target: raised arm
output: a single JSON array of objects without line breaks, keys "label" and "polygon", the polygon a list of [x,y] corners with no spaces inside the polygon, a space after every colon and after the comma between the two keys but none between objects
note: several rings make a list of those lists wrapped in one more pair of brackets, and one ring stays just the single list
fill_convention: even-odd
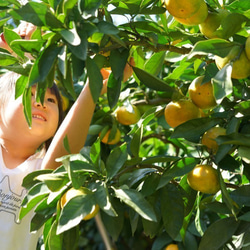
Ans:
[{"label": "raised arm", "polygon": [[[45,169],[54,169],[60,165],[60,163],[56,162],[55,159],[64,155],[68,154],[64,146],[63,140],[67,136],[71,153],[79,153],[80,149],[84,146],[87,136],[89,128],[95,108],[95,104],[90,91],[89,84],[86,84],[75,102],[67,114],[64,120],[60,126],[53,139],[50,145],[43,161],[42,168]],[[107,78],[104,82],[104,85],[102,93],[106,92]]]}]

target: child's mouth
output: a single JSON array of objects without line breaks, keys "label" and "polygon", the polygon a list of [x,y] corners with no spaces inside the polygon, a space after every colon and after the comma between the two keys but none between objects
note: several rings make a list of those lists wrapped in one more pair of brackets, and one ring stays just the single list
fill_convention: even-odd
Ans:
[{"label": "child's mouth", "polygon": [[46,121],[46,120],[43,116],[34,114],[33,116],[32,114],[32,118],[38,119],[41,120]]}]

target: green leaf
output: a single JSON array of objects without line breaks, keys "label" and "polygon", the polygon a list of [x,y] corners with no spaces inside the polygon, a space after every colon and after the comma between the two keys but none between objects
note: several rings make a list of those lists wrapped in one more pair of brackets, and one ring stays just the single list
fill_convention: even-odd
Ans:
[{"label": "green leaf", "polygon": [[42,174],[50,173],[54,170],[45,169],[47,170],[40,170],[34,171],[31,173],[27,175],[23,178],[22,186],[26,188],[26,189],[30,189],[33,186],[39,182],[36,178],[38,176]]},{"label": "green leaf", "polygon": [[243,146],[250,147],[250,135],[243,134],[239,133],[235,132],[237,133],[232,133],[224,136],[220,136],[216,138],[216,141],[219,145],[224,144],[228,144],[239,145]]},{"label": "green leaf", "polygon": [[79,228],[81,227],[77,226],[68,230],[63,233],[63,248],[66,249],[70,249],[75,250],[79,248],[79,241],[80,235]]},{"label": "green leaf", "polygon": [[217,39],[209,39],[204,41],[200,41],[196,43],[191,51],[188,56],[188,58],[195,57],[193,56],[200,55],[207,55],[211,54],[223,57],[227,56],[232,47],[235,46],[234,44],[230,42],[223,39],[219,39],[215,38]]},{"label": "green leaf", "polygon": [[22,20],[32,23],[37,26],[47,26],[53,29],[62,28],[63,28],[63,23],[60,22],[51,11],[49,7],[49,6],[42,2],[28,2],[28,3],[24,5],[20,8],[15,10],[11,10],[10,13],[15,19]]},{"label": "green leaf", "polygon": [[233,89],[232,80],[231,82],[232,65],[230,64],[228,64],[220,70],[211,80],[212,84],[213,84],[214,96],[217,103],[218,104],[220,104],[225,97],[232,93]]},{"label": "green leaf", "polygon": [[120,49],[122,50],[115,49],[117,50],[112,50],[110,54],[110,64],[112,71],[113,75],[114,73],[114,78],[118,80],[119,79],[123,77],[123,73],[125,66],[126,65],[129,54],[129,50],[125,49]]},{"label": "green leaf", "polygon": [[142,196],[143,195],[135,190],[129,189],[125,189],[119,188],[121,189],[115,189],[113,186],[113,188],[115,192],[115,196],[121,200],[123,202],[132,208],[141,216],[145,219],[148,220],[153,221],[157,221],[157,218],[155,213],[153,209],[148,202],[148,201]]},{"label": "green leaf", "polygon": [[82,11],[86,14],[95,14],[93,13],[97,10],[101,3],[101,0],[81,0],[79,4],[81,8],[81,12]]},{"label": "green leaf", "polygon": [[24,58],[24,53],[21,49],[17,48],[14,45],[12,48],[12,43],[13,41],[21,39],[21,37],[14,31],[10,29],[6,28],[4,28],[4,37],[7,43],[10,47],[16,54],[22,58]]},{"label": "green leaf", "polygon": [[145,69],[146,71],[151,73],[152,75],[156,76],[161,72],[165,57],[166,52],[157,52],[159,53],[154,53],[146,63],[145,65]]},{"label": "green leaf", "polygon": [[114,108],[118,101],[120,96],[121,86],[121,77],[117,79],[115,78],[113,73],[111,71],[111,73],[108,80],[107,86],[107,90],[108,102],[111,109]]},{"label": "green leaf", "polygon": [[32,121],[31,104],[31,89],[30,87],[25,89],[22,97],[22,102],[23,104],[25,117],[29,127],[33,126],[32,125]]},{"label": "green leaf", "polygon": [[166,170],[163,174],[159,183],[158,188],[158,189],[161,188],[167,184],[174,178],[180,176],[181,176],[191,171],[195,166],[195,165],[199,163],[200,159],[189,157],[185,158],[183,158],[176,162],[172,168]]},{"label": "green leaf", "polygon": [[168,92],[171,97],[174,93],[175,94],[179,95],[179,92],[175,89],[169,86],[162,80],[147,72],[139,68],[135,67],[133,67],[134,72],[140,81],[148,87],[155,90],[160,91],[164,91]]},{"label": "green leaf", "polygon": [[181,193],[180,192],[177,187],[172,184],[170,184],[166,186],[161,190],[161,213],[163,221],[164,227],[165,228],[167,233],[174,239],[178,236],[183,224],[184,216],[184,206]]},{"label": "green leaf", "polygon": [[235,220],[235,218],[231,217],[227,217],[229,218],[224,218],[216,221],[211,225],[209,227],[205,232],[204,235],[201,240],[198,250],[217,250],[224,245],[227,241],[231,239],[232,235],[234,234],[238,227],[240,222]]},{"label": "green leaf", "polygon": [[80,37],[80,41],[78,41],[79,44],[75,43],[78,45],[72,44],[69,39],[67,44],[70,49],[76,58],[80,59],[81,61],[85,61],[87,57],[88,49],[87,33],[83,30],[80,30],[78,33],[78,35],[77,34],[73,36],[80,36],[78,37],[79,38],[74,40],[78,40]]},{"label": "green leaf", "polygon": [[53,67],[59,54],[61,50],[61,48],[56,46],[57,45],[51,45],[42,52],[39,57],[38,60],[36,60],[31,70],[30,75],[30,80],[29,78],[30,86],[31,86],[37,83],[38,82],[45,82],[45,81]]},{"label": "green leaf", "polygon": [[141,126],[141,127],[137,129],[133,135],[130,145],[130,149],[134,157],[139,157],[139,154],[140,148],[143,132],[143,126]]},{"label": "green leaf", "polygon": [[56,222],[55,220],[49,229],[49,232],[47,237],[46,242],[45,242],[48,247],[48,249],[61,250],[62,248],[62,236],[57,234],[58,221],[56,219]]},{"label": "green leaf", "polygon": [[213,118],[205,117],[203,118],[199,118],[190,120],[176,127],[174,131],[171,136],[171,138],[184,138],[190,141],[197,143],[200,141],[200,136],[210,128],[213,127],[218,124],[223,120],[219,118]]},{"label": "green leaf", "polygon": [[63,1],[63,12],[66,17],[70,11],[72,11],[73,8],[77,3],[79,1],[75,0],[67,0]]},{"label": "green leaf", "polygon": [[127,159],[127,146],[128,145],[124,144],[119,147],[114,148],[109,155],[107,159],[106,165],[107,175],[108,179],[112,179],[118,172],[123,166]]},{"label": "green leaf", "polygon": [[16,50],[21,51],[32,53],[38,53],[41,49],[45,41],[41,40],[27,40],[21,39],[19,40],[14,40],[11,42],[11,46],[16,52]]},{"label": "green leaf", "polygon": [[224,38],[227,39],[234,35],[236,33],[241,30],[244,25],[248,20],[248,19],[245,15],[238,13],[229,13],[226,17],[222,19],[221,23],[221,27],[222,33]]},{"label": "green leaf", "polygon": [[161,156],[160,155],[156,156],[148,157],[142,160],[141,164],[144,165],[152,164],[156,163],[160,163],[169,162],[176,161],[180,159],[179,157],[171,156],[163,156],[165,155]]},{"label": "green leaf", "polygon": [[164,247],[170,244],[171,242],[172,244],[173,239],[165,232],[164,232],[158,236],[154,241],[152,246],[152,250],[155,250],[164,249]]},{"label": "green leaf", "polygon": [[88,174],[88,172],[93,173],[98,173],[98,169],[90,162],[83,157],[82,155],[78,154],[74,155],[72,155],[64,157],[61,158],[61,162],[62,160],[64,166],[68,173],[68,176],[74,188],[78,189],[84,183],[85,179]]},{"label": "green leaf", "polygon": [[88,73],[89,80],[89,84],[92,96],[95,103],[96,103],[100,95],[103,85],[103,79],[99,69],[97,65],[94,60],[89,57],[88,57],[86,61],[87,75]]},{"label": "green leaf", "polygon": [[16,63],[18,63],[18,59],[10,54],[8,53],[0,52],[0,66],[7,66],[12,65]]},{"label": "green leaf", "polygon": [[50,191],[47,186],[43,183],[38,183],[32,187],[24,198],[21,205],[22,205],[20,211],[19,215],[19,219],[21,219],[29,212],[41,201],[50,193]]},{"label": "green leaf", "polygon": [[48,220],[56,213],[57,209],[57,199],[56,201],[52,203],[48,203],[48,199],[46,197],[44,200],[39,203],[35,209],[35,213],[36,212],[31,221],[30,226],[30,232],[37,232],[46,222]]},{"label": "green leaf", "polygon": [[124,212],[125,214],[124,206],[116,199],[111,197],[111,202],[114,208],[118,215],[119,216],[111,216],[106,213],[102,212],[102,209],[101,212],[101,218],[106,229],[111,236],[114,241],[118,241],[117,240],[124,227]]},{"label": "green leaf", "polygon": [[142,222],[145,235],[150,237],[151,238],[155,237],[160,229],[162,225],[161,222],[161,213],[158,198],[157,194],[156,196],[152,196],[148,199],[150,203],[154,208],[155,209],[157,218],[157,222],[146,220],[142,218]]},{"label": "green leaf", "polygon": [[232,199],[229,194],[229,192],[226,187],[224,180],[218,168],[219,178],[220,186],[222,197],[222,201],[226,204],[228,208],[235,217],[236,218],[237,214],[236,216],[236,212],[237,204],[235,207],[235,203]]},{"label": "green leaf", "polygon": [[117,35],[119,33],[119,29],[111,23],[109,23],[111,22],[101,21],[97,23],[97,26],[100,33],[113,35]]},{"label": "green leaf", "polygon": [[92,210],[93,206],[95,206],[96,205],[93,194],[84,194],[80,195],[78,194],[67,202],[63,208],[60,215],[57,230],[57,234],[60,234],[74,227],[80,223],[85,216],[89,214]]},{"label": "green leaf", "polygon": [[250,190],[250,185],[246,185],[242,186],[238,188],[230,193],[231,198],[238,204],[241,206],[250,206],[250,198],[249,194]]},{"label": "green leaf", "polygon": [[80,45],[81,41],[81,40],[78,34],[77,35],[77,31],[76,28],[74,28],[70,30],[64,29],[60,30],[59,32],[64,39],[70,44],[74,46],[76,46]]},{"label": "green leaf", "polygon": [[155,167],[153,166],[149,168],[135,169],[135,170],[128,173],[122,174],[119,180],[121,185],[125,185],[131,187],[132,187],[136,184],[141,181],[142,182],[144,181],[145,177],[151,174],[156,172],[157,171]]},{"label": "green leaf", "polygon": [[50,174],[43,174],[36,177],[36,179],[45,183],[49,189],[53,192],[55,192],[61,189],[65,184],[69,182],[69,179],[66,173],[52,173]]},{"label": "green leaf", "polygon": [[15,91],[15,97],[16,99],[20,96],[22,95],[26,88],[27,86],[28,88],[28,78],[27,76],[23,76],[23,75],[19,77],[16,82]]},{"label": "green leaf", "polygon": [[95,183],[95,187],[96,189],[94,194],[95,196],[95,198],[98,202],[98,204],[103,211],[110,216],[114,217],[118,216],[117,212],[115,210],[111,201],[108,188],[105,182],[98,181],[100,182]]}]

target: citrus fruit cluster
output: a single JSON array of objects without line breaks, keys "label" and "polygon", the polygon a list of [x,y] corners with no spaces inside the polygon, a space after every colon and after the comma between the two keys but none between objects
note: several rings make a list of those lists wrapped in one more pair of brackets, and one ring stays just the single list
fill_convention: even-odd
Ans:
[{"label": "citrus fruit cluster", "polygon": [[211,81],[203,83],[204,76],[199,76],[193,80],[188,89],[189,98],[182,99],[173,101],[166,105],[164,113],[166,121],[169,125],[174,128],[183,123],[189,120],[201,117],[203,114],[202,110],[210,109],[216,106],[216,101],[214,96],[213,87]]},{"label": "citrus fruit cluster", "polygon": [[208,13],[208,9],[206,4],[204,0],[195,0],[191,1],[181,0],[165,0],[164,2],[167,9],[170,14],[179,22],[183,24],[192,26],[193,25],[197,25],[203,22],[204,22],[207,17]]},{"label": "citrus fruit cluster", "polygon": [[[115,112],[115,118],[118,123],[127,126],[135,124],[140,120],[141,116],[139,109],[134,105],[129,103],[125,104],[124,105],[117,108]],[[107,144],[112,145],[116,144],[120,141],[121,137],[121,133],[119,129],[117,128],[115,132],[113,134],[111,129],[110,128],[101,140],[104,144]]]},{"label": "citrus fruit cluster", "polygon": [[247,38],[245,46],[245,48],[241,45],[235,44],[226,56],[224,57],[215,56],[215,62],[219,70],[223,68],[225,66],[230,63],[232,64],[232,69],[231,78],[238,79],[242,79],[247,78],[250,74],[250,38]]}]

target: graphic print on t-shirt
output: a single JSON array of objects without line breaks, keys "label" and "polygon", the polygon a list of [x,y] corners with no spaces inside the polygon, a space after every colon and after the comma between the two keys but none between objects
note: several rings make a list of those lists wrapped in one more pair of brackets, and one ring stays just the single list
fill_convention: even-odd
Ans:
[{"label": "graphic print on t-shirt", "polygon": [[21,193],[22,194],[17,194],[12,191],[10,187],[10,183],[9,176],[6,175],[1,181],[0,179],[0,213],[8,213],[13,214],[13,218],[15,223],[19,224],[20,223],[19,219],[18,221],[19,211],[21,207],[21,203],[23,199],[25,192],[26,192],[24,188]]}]

